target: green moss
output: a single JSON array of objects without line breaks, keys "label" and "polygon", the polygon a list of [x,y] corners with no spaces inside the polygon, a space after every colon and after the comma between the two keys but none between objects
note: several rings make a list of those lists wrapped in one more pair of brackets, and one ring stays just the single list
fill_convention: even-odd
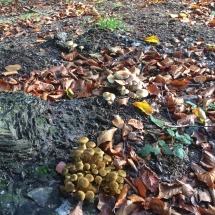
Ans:
[{"label": "green moss", "polygon": [[47,166],[36,166],[35,169],[36,173],[39,174],[47,174],[51,172],[51,169]]},{"label": "green moss", "polygon": [[37,18],[41,15],[38,13],[27,13],[20,15],[19,18],[22,19],[36,18]]},{"label": "green moss", "polygon": [[55,132],[56,128],[55,126],[51,126],[49,130],[50,134],[53,134]]},{"label": "green moss", "polygon": [[39,124],[42,124],[46,123],[46,119],[42,117],[39,117],[37,120],[38,125]]},{"label": "green moss", "polygon": [[13,2],[13,0],[0,0],[0,3],[9,3]]}]

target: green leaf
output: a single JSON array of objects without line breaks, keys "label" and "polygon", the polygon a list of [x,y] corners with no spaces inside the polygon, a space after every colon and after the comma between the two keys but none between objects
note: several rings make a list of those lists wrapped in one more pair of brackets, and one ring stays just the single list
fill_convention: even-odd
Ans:
[{"label": "green leaf", "polygon": [[215,11],[212,11],[210,15],[210,16],[214,16],[215,18]]},{"label": "green leaf", "polygon": [[186,134],[191,135],[193,135],[191,134],[199,129],[198,125],[195,124],[185,129]]},{"label": "green leaf", "polygon": [[173,138],[175,135],[174,131],[170,128],[168,128],[167,131]]},{"label": "green leaf", "polygon": [[194,109],[198,106],[197,105],[189,101],[185,101],[187,102],[185,103],[190,105],[192,109]]},{"label": "green leaf", "polygon": [[151,115],[150,116],[151,121],[155,123],[158,127],[162,127],[166,124],[164,122],[155,118]]},{"label": "green leaf", "polygon": [[173,153],[169,146],[164,146],[163,149],[168,155],[172,155]]},{"label": "green leaf", "polygon": [[179,146],[179,145],[175,147],[174,150],[174,154],[180,158],[183,159],[183,158],[187,158],[187,156],[185,152],[182,148],[182,146]]},{"label": "green leaf", "polygon": [[159,138],[158,142],[160,146],[165,146],[166,145],[164,140],[160,140]]},{"label": "green leaf", "polygon": [[156,148],[151,146],[150,144],[146,144],[140,151],[140,152],[142,156],[146,156],[151,153],[152,153],[152,152],[156,155],[160,153],[160,148]]},{"label": "green leaf", "polygon": [[66,90],[66,94],[69,98],[71,101],[74,97],[74,94],[72,90],[69,88]]},{"label": "green leaf", "polygon": [[187,135],[180,135],[177,131],[175,134],[175,138],[183,143],[187,144],[191,144],[191,140],[193,140],[188,136],[190,135],[185,134]]}]

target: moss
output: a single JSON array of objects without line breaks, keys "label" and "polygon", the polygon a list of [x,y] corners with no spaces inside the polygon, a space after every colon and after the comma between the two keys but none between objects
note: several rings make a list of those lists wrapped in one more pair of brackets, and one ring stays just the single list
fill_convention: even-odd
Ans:
[{"label": "moss", "polygon": [[46,123],[46,119],[42,117],[39,117],[37,120],[38,125],[39,124],[42,124]]},{"label": "moss", "polygon": [[51,135],[55,132],[56,128],[55,126],[52,126],[49,128],[49,132]]},{"label": "moss", "polygon": [[36,173],[39,174],[47,174],[51,172],[51,169],[47,166],[36,166],[35,169]]}]

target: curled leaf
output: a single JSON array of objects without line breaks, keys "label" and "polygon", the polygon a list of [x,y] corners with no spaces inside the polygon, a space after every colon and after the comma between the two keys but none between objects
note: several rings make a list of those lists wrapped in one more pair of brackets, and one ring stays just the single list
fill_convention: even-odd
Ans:
[{"label": "curled leaf", "polygon": [[111,128],[113,129],[101,131],[97,139],[98,146],[103,143],[112,141],[113,136],[117,129],[118,128]]},{"label": "curled leaf", "polygon": [[152,113],[152,108],[147,102],[143,101],[144,102],[134,102],[133,105],[137,107],[142,111],[148,115],[151,115]]}]

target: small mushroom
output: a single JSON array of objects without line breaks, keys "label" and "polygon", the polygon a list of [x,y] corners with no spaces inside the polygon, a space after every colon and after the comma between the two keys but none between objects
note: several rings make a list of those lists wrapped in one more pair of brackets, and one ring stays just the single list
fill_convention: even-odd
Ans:
[{"label": "small mushroom", "polygon": [[77,144],[80,145],[83,150],[87,149],[86,148],[86,143],[90,140],[86,137],[82,137],[78,139]]},{"label": "small mushroom", "polygon": [[90,141],[86,144],[87,148],[95,148],[96,147],[96,143],[91,141]]},{"label": "small mushroom", "polygon": [[101,184],[102,180],[103,180],[101,176],[96,176],[95,179],[95,183],[99,185]]},{"label": "small mushroom", "polygon": [[85,195],[85,199],[89,200],[89,201],[94,199],[94,195],[95,196],[93,192],[94,191],[87,191]]},{"label": "small mushroom", "polygon": [[111,105],[114,101],[116,97],[114,94],[108,92],[104,92],[103,94],[103,98],[106,100],[109,105]]},{"label": "small mushroom", "polygon": [[140,98],[144,98],[148,96],[149,94],[148,90],[144,89],[140,89],[136,91],[136,95]]},{"label": "small mushroom", "polygon": [[88,187],[89,183],[89,180],[85,177],[79,177],[78,180],[77,184],[78,188],[81,188],[79,189],[84,188]]},{"label": "small mushroom", "polygon": [[120,80],[124,80],[128,78],[130,76],[131,72],[126,68],[123,69],[125,70],[120,70],[115,73],[114,76],[116,79]]},{"label": "small mushroom", "polygon": [[107,79],[109,83],[113,84],[115,82],[115,78],[113,74],[111,74],[107,76]]},{"label": "small mushroom", "polygon": [[78,201],[83,201],[85,198],[85,193],[82,191],[80,190],[76,192],[75,197]]}]

